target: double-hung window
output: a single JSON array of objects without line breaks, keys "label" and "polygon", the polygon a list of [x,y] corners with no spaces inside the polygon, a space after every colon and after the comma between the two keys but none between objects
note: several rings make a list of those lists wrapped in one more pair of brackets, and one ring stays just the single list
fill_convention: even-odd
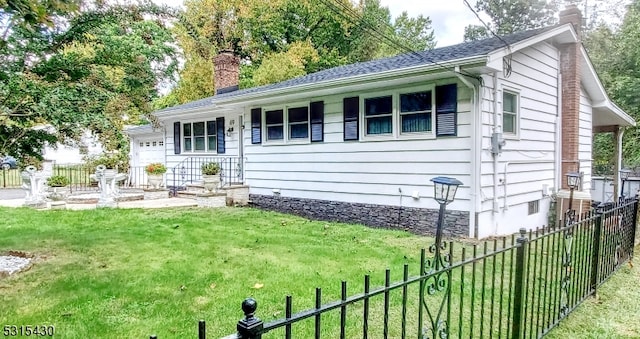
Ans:
[{"label": "double-hung window", "polygon": [[265,119],[266,133],[267,141],[284,140],[284,124],[283,109],[278,109],[276,110],[271,110],[265,111]]},{"label": "double-hung window", "polygon": [[305,106],[301,107],[288,108],[288,122],[289,140],[304,140],[309,138],[309,108]]},{"label": "double-hung window", "polygon": [[365,110],[364,114],[366,133],[368,135],[377,135],[392,134],[393,130],[393,98],[390,94],[389,96],[373,97],[364,99],[364,106]]},{"label": "double-hung window", "polygon": [[405,133],[428,132],[432,130],[432,91],[422,91],[424,92],[419,92],[400,94],[400,115],[401,133]]},{"label": "double-hung window", "polygon": [[317,101],[308,103],[294,103],[278,107],[264,108],[257,107],[251,109],[251,140],[252,144],[272,143],[277,144],[289,143],[324,142],[324,101]]},{"label": "double-hung window", "polygon": [[[310,110],[308,105],[297,105],[286,106],[282,108],[269,108],[264,110],[264,123],[265,141],[277,143],[298,142],[310,141],[310,126],[311,122],[310,115]],[[323,116],[316,117],[317,131],[316,140],[322,140],[322,130]],[[321,114],[323,109],[317,108],[321,105],[316,104],[317,115]]]},{"label": "double-hung window", "polygon": [[215,119],[210,121],[206,121],[185,123],[182,124],[183,134],[183,142],[184,152],[216,152],[217,146],[217,131]]},{"label": "double-hung window", "polygon": [[503,115],[502,117],[503,133],[508,134],[516,135],[518,130],[518,95],[514,93],[506,91],[503,91]]}]

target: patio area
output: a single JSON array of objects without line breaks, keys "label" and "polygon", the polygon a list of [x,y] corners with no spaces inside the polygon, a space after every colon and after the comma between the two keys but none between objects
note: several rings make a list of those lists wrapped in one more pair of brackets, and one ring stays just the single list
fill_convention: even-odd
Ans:
[{"label": "patio area", "polygon": [[[138,190],[130,190],[132,191],[123,192],[117,202],[117,208],[159,208],[182,207],[197,207],[197,200],[185,198],[171,198],[148,200],[142,200],[141,195],[143,194]],[[69,197],[65,209],[76,210],[95,209],[101,193],[95,192],[80,192]],[[24,207],[25,198],[25,194],[23,189],[0,189],[0,206],[7,207]],[[47,209],[51,209],[51,202],[47,202]]]}]

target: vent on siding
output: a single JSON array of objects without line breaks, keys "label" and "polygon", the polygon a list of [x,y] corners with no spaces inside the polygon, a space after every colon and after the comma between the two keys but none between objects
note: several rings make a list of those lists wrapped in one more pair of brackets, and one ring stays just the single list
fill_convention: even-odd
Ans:
[{"label": "vent on siding", "polygon": [[534,200],[536,201],[530,201],[528,204],[528,215],[530,215],[535,214],[539,212],[539,200]]}]

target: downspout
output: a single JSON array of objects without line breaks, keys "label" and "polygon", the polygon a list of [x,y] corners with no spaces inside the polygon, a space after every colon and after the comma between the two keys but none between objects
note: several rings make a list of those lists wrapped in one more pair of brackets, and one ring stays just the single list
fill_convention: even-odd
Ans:
[{"label": "downspout", "polygon": [[[496,214],[499,212],[498,191],[498,174],[499,170],[498,167],[499,165],[498,154],[493,154],[493,201],[492,205],[493,213]],[[493,72],[493,124],[493,133],[500,133],[500,128],[498,120],[499,116],[498,111],[498,99],[497,101],[498,89],[497,90],[498,83],[497,72]]]},{"label": "downspout", "polygon": [[[560,191],[562,187],[562,119],[562,76],[561,72],[558,72],[557,87],[557,93],[556,124],[555,143],[556,147],[555,162],[555,184],[555,191],[556,193]],[[562,59],[558,58],[558,69],[561,69],[561,60]]]},{"label": "downspout", "polygon": [[479,108],[480,99],[478,97],[479,92],[476,86],[460,73],[460,66],[455,66],[455,74],[462,83],[472,90],[471,105],[470,112],[472,116],[472,140],[471,153],[472,157],[471,170],[471,181],[470,185],[471,189],[471,200],[469,215],[469,237],[473,238],[476,237],[476,215],[480,208],[479,190],[480,180],[479,181],[481,166],[480,158],[481,150],[481,119],[478,118],[481,111]]}]

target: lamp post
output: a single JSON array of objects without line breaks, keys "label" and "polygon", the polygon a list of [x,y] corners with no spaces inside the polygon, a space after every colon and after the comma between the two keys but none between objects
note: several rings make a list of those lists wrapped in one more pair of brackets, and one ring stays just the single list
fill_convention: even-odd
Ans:
[{"label": "lamp post", "polygon": [[620,203],[624,202],[624,190],[625,182],[629,177],[632,171],[628,169],[621,169],[619,172],[619,174],[621,181],[622,186],[621,187],[619,201]]},{"label": "lamp post", "polygon": [[[458,186],[462,185],[462,182],[454,178],[444,177],[441,176],[430,179],[434,184],[434,199],[440,204],[435,243],[429,247],[429,251],[435,257],[427,259],[423,250],[421,256],[421,273],[426,279],[421,280],[420,286],[421,304],[418,314],[419,322],[419,326],[423,332],[421,337],[442,338],[447,338],[449,333],[448,322],[443,320],[444,318],[445,302],[450,293],[451,270],[440,270],[449,266],[451,258],[446,254],[441,255],[442,251],[446,250],[446,243],[442,244],[442,237],[445,211],[446,205],[452,202],[455,198]],[[439,292],[443,292],[442,297],[441,306],[435,310],[430,308],[426,300],[426,295],[433,296]],[[424,309],[428,316],[429,325],[428,328],[422,328]],[[425,333],[430,331],[430,336]]]},{"label": "lamp post", "polygon": [[454,178],[440,176],[430,179],[434,184],[434,198],[440,205],[438,220],[436,231],[435,250],[435,269],[438,270],[441,265],[441,258],[440,254],[444,219],[446,205],[452,202],[455,198],[458,186],[462,185],[462,182]]},{"label": "lamp post", "polygon": [[573,196],[574,190],[578,189],[580,185],[581,178],[580,173],[575,172],[571,172],[566,174],[567,180],[567,186],[569,187],[570,191],[569,203],[565,219],[565,224],[567,225],[574,221],[575,213],[572,206],[573,202]]}]

